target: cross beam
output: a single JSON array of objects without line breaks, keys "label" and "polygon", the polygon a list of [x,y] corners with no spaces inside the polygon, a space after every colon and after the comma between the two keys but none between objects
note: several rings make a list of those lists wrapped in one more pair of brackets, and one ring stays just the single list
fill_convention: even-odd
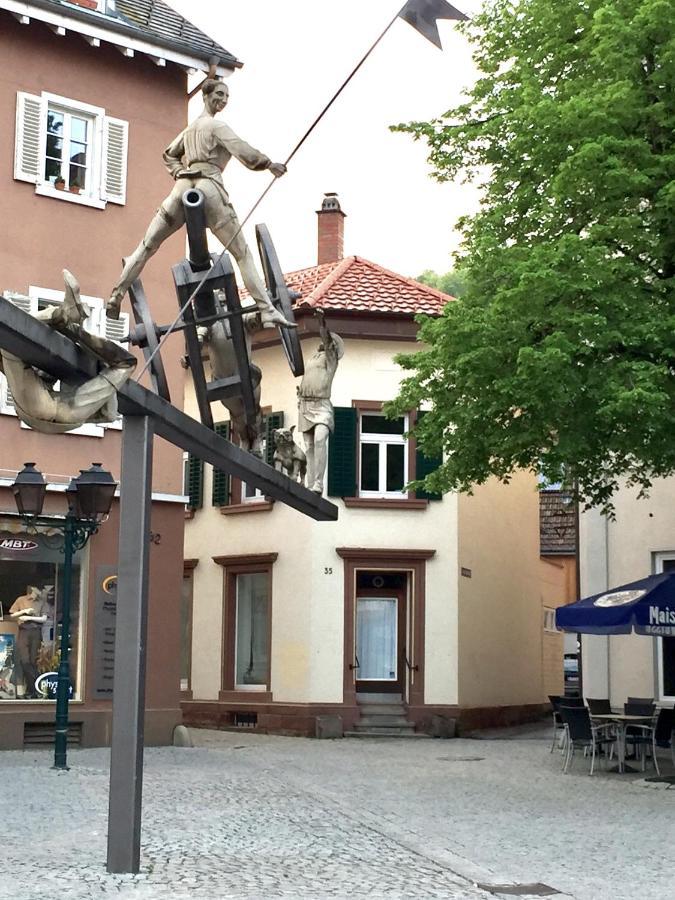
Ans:
[{"label": "cross beam", "polygon": [[[122,415],[147,416],[152,419],[154,432],[171,443],[261,490],[265,495],[279,500],[318,521],[335,521],[339,510],[335,505],[274,469],[257,457],[241,449],[136,382],[129,381],[118,392],[119,408]],[[67,338],[4,299],[0,297],[0,346],[25,361],[59,378],[85,380],[96,375],[100,365],[96,357]]]},{"label": "cross beam", "polygon": [[[283,475],[259,459],[237,447],[200,422],[189,417],[161,397],[131,380],[118,391],[119,407],[124,417],[120,503],[120,527],[113,696],[107,868],[112,873],[135,873],[139,872],[142,804],[145,685],[149,567],[149,543],[153,433],[246,482],[316,520],[337,520],[336,506]],[[43,323],[0,297],[0,348],[56,377],[72,381],[84,381],[95,376],[102,366],[95,356]]]}]

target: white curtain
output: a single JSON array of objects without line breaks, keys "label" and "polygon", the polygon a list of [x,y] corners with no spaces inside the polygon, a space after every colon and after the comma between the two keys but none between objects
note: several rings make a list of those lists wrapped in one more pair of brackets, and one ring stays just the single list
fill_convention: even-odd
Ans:
[{"label": "white curtain", "polygon": [[397,598],[357,598],[356,634],[356,654],[360,665],[357,676],[358,680],[397,680]]},{"label": "white curtain", "polygon": [[268,586],[266,573],[237,575],[236,647],[235,683],[237,687],[266,686],[269,668],[268,603]]}]

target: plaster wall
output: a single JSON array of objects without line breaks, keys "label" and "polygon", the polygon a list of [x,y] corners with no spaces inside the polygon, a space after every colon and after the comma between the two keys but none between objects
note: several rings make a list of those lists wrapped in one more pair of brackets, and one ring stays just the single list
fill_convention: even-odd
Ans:
[{"label": "plaster wall", "polygon": [[[122,256],[129,254],[140,240],[153,213],[172,185],[161,159],[162,150],[185,125],[187,112],[186,75],[174,65],[159,68],[146,58],[127,59],[111,46],[91,47],[81,37],[69,33],[60,38],[39,22],[21,26],[8,12],[0,11],[0,53],[3,63],[0,73],[0,187],[2,191],[4,232],[0,248],[0,289],[27,293],[30,285],[63,291],[62,268],[68,268],[75,274],[85,295],[106,299],[120,272]],[[125,206],[109,203],[104,211],[36,194],[33,184],[13,180],[16,103],[17,91],[39,94],[44,91],[105,108],[106,114],[129,121],[129,141],[127,199]],[[109,429],[103,438],[74,435],[50,435],[48,455],[41,435],[21,427],[15,416],[0,415],[1,468],[16,471],[26,459],[34,459],[46,474],[70,474],[99,460],[119,476],[120,433]],[[170,266],[184,255],[182,236],[176,235],[165,244],[142,275],[156,321],[171,321],[176,313]],[[155,445],[154,490],[182,494],[181,452],[160,440]],[[162,353],[175,405],[182,405],[183,378],[179,362],[183,342],[169,339]]]},{"label": "plaster wall", "polygon": [[[655,480],[648,498],[638,499],[636,489],[622,487],[614,497],[616,517],[612,522],[595,510],[588,511],[581,516],[580,533],[583,553],[581,561],[582,597],[644,577],[656,571],[654,555],[660,552],[675,552],[675,478]],[[656,659],[658,639],[647,636],[632,634],[607,637],[582,636],[585,696],[609,696],[612,705],[622,706],[627,696],[657,696]],[[590,693],[605,687],[605,694]]]},{"label": "plaster wall", "polygon": [[[457,652],[456,579],[452,576],[457,562],[456,498],[451,496],[419,510],[379,509],[348,509],[336,498],[340,511],[337,523],[318,523],[277,502],[271,511],[225,516],[211,505],[211,469],[205,466],[204,506],[186,526],[185,557],[201,559],[194,572],[192,691],[195,699],[216,699],[221,682],[223,569],[211,560],[216,555],[279,552],[273,568],[272,685],[274,701],[303,702],[343,702],[344,583],[343,562],[334,549],[342,546],[396,549],[436,549],[436,556],[426,564],[426,703],[456,703],[457,694],[456,660]],[[351,340],[346,342],[346,352],[333,383],[333,401],[336,406],[351,406],[352,400],[389,400],[395,396],[401,371],[392,361],[392,354],[406,348],[392,342],[372,343]],[[258,351],[253,358],[263,371],[262,406],[284,411],[287,426],[297,421],[295,383],[278,346]],[[197,414],[189,378],[186,390],[187,411]],[[313,339],[302,343],[306,358],[312,353],[318,342]]]},{"label": "plaster wall", "polygon": [[508,486],[493,479],[476,489],[472,496],[462,495],[459,500],[459,565],[465,574],[459,574],[459,701],[462,706],[492,706],[535,704],[542,702],[541,590],[540,577],[538,495],[534,476],[521,472],[514,476]]}]

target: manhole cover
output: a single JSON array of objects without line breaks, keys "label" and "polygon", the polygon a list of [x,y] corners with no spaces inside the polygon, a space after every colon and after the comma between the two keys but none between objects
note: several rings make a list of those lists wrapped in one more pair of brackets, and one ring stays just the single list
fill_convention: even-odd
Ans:
[{"label": "manhole cover", "polygon": [[647,782],[652,783],[662,783],[671,786],[675,785],[675,775],[667,775],[663,776],[653,776],[643,779]]},{"label": "manhole cover", "polygon": [[542,883],[524,884],[488,884],[478,883],[477,886],[491,894],[499,894],[517,896],[551,896],[561,892],[553,888]]},{"label": "manhole cover", "polygon": [[472,757],[442,757],[436,758],[440,761],[459,762],[473,762],[482,761],[486,758],[482,757]]}]

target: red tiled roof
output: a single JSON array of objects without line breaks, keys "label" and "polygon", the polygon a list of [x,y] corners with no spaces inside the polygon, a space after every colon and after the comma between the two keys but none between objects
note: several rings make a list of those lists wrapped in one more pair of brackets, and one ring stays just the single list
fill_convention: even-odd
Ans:
[{"label": "red tiled roof", "polygon": [[296,302],[296,308],[321,308],[326,310],[380,313],[392,313],[402,315],[414,315],[420,313],[439,316],[444,306],[454,298],[435,289],[393,272],[360,257],[352,256],[337,261],[285,274],[286,283],[290,289],[302,294],[302,298]]}]

